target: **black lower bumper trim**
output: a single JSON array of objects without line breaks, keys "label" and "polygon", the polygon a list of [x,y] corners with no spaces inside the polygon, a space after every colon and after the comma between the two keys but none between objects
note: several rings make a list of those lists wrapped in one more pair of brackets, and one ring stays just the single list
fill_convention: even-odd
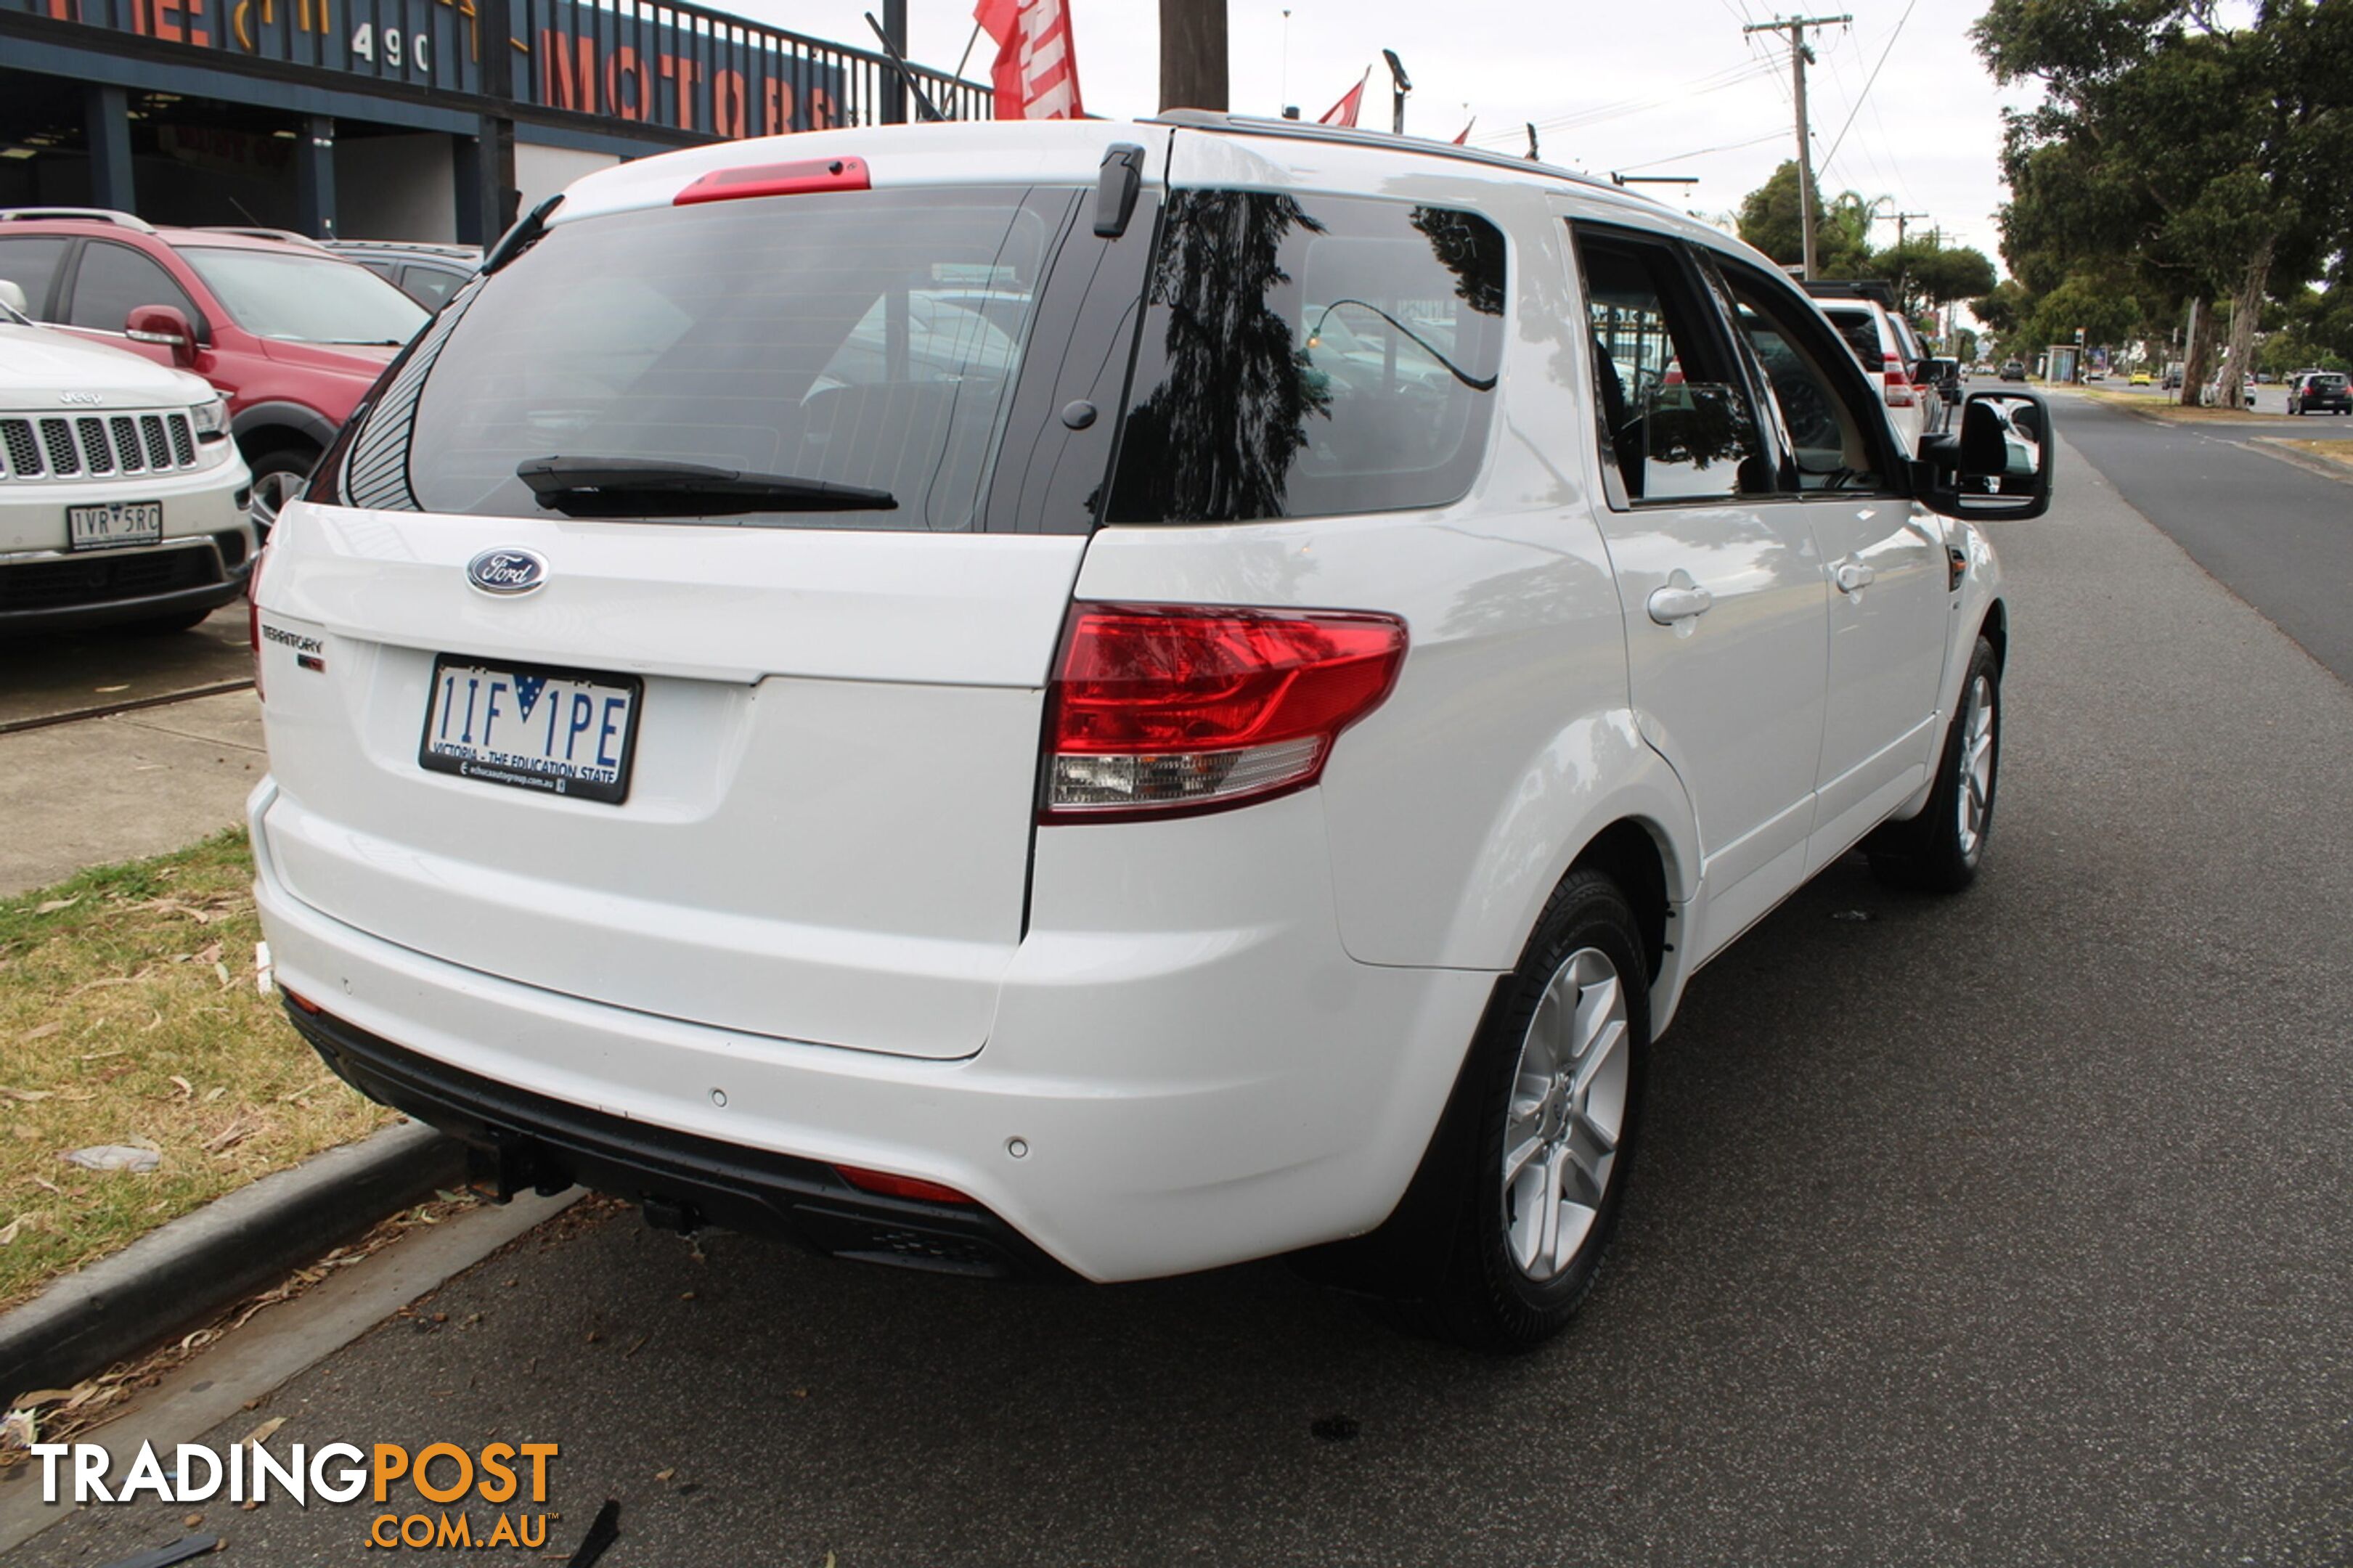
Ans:
[{"label": "black lower bumper trim", "polygon": [[338,1076],[370,1099],[401,1110],[470,1146],[478,1180],[501,1198],[526,1187],[551,1194],[576,1184],[643,1205],[651,1224],[689,1232],[706,1224],[748,1234],[783,1237],[833,1255],[942,1272],[987,1277],[1067,1276],[1067,1270],[982,1206],[892,1198],[860,1191],[821,1162],[729,1144],[601,1112],[484,1079],[386,1041],[331,1015],[288,1004],[289,1019]]}]

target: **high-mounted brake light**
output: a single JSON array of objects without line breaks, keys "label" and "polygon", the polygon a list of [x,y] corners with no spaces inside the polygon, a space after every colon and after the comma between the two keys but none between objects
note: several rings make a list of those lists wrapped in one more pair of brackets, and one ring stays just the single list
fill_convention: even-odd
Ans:
[{"label": "high-mounted brake light", "polygon": [[861,158],[843,157],[828,159],[813,159],[712,171],[689,184],[673,198],[674,206],[725,200],[839,191],[863,191],[871,189],[869,167]]},{"label": "high-mounted brake light", "polygon": [[976,1200],[955,1189],[923,1180],[855,1166],[835,1165],[833,1169],[854,1187],[882,1195],[947,1204],[972,1205]]},{"label": "high-mounted brake light", "polygon": [[1082,604],[1071,610],[1048,703],[1042,822],[1102,821],[1219,809],[1303,788],[1317,781],[1338,733],[1376,709],[1394,687],[1409,643],[1406,625],[1393,616],[1355,612],[1294,612]]}]

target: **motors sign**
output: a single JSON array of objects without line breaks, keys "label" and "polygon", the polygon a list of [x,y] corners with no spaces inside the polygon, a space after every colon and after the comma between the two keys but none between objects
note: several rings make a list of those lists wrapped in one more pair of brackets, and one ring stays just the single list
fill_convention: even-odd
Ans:
[{"label": "motors sign", "polygon": [[[506,76],[514,100],[539,107],[729,138],[819,129],[855,121],[853,79],[873,64],[868,57],[714,13],[630,0],[509,0]],[[172,44],[410,86],[472,94],[486,92],[481,20],[475,0],[0,0],[6,9]]]}]

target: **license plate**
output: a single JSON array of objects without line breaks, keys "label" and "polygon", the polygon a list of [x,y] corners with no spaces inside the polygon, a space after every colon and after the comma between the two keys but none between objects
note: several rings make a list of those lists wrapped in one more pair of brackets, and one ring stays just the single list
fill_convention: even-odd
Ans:
[{"label": "license plate", "polygon": [[481,660],[445,654],[437,657],[419,755],[422,767],[486,783],[531,789],[565,797],[617,804],[627,799],[643,684],[637,677]]},{"label": "license plate", "polygon": [[163,505],[159,500],[71,506],[67,509],[69,547],[76,552],[158,543],[163,536]]}]

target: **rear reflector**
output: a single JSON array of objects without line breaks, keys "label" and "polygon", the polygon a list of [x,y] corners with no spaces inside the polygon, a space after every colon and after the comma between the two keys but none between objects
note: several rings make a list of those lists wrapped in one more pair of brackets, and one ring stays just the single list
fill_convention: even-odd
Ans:
[{"label": "rear reflector", "polygon": [[301,1011],[309,1015],[319,1015],[322,1011],[320,1006],[304,996],[281,985],[280,989],[289,1003]]},{"label": "rear reflector", "polygon": [[877,1194],[923,1201],[971,1205],[976,1200],[955,1190],[935,1183],[859,1167],[837,1165],[832,1168],[853,1186]]},{"label": "rear reflector", "polygon": [[1392,616],[1353,612],[1281,612],[1080,604],[1072,608],[1049,701],[1042,822],[1102,821],[1219,809],[1303,788],[1317,781],[1337,734],[1384,701],[1395,684],[1409,643],[1405,623]]},{"label": "rear reflector", "polygon": [[1914,405],[1915,395],[1904,361],[1897,355],[1889,353],[1883,356],[1884,399],[1888,405],[1895,407],[1908,407]]},{"label": "rear reflector", "polygon": [[871,188],[869,170],[862,158],[848,157],[832,159],[814,159],[720,170],[706,174],[681,190],[672,203],[676,205],[696,205],[715,201],[837,191],[863,191]]},{"label": "rear reflector", "polygon": [[265,700],[261,654],[262,648],[258,593],[268,552],[266,543],[256,557],[248,575],[246,592],[248,604],[248,625],[249,643],[253,660],[255,690],[258,700]]}]

